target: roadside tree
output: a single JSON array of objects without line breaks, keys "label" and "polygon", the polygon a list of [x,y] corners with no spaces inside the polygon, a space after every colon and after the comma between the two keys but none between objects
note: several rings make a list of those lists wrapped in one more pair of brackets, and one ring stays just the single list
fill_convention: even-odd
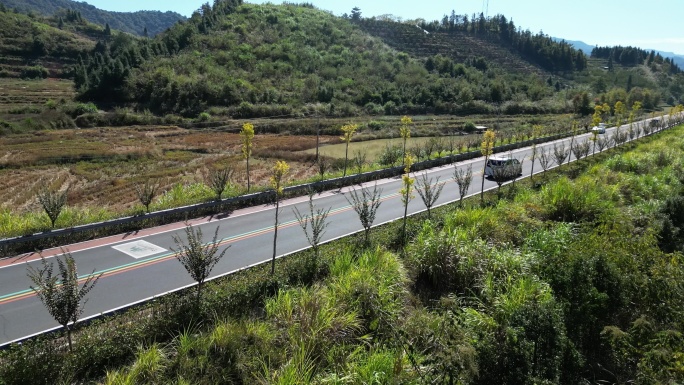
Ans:
[{"label": "roadside tree", "polygon": [[541,167],[542,167],[544,176],[547,170],[551,165],[552,158],[551,151],[551,150],[543,147],[539,154],[539,159]]},{"label": "roadside tree", "polygon": [[[626,107],[622,101],[617,101],[614,106],[613,110],[616,118],[616,126],[619,128],[622,124],[623,118],[626,111]],[[632,122],[630,120],[630,127]]]},{"label": "roadside tree", "polygon": [[[531,149],[532,151],[531,156],[530,154],[531,166],[530,178],[533,182],[534,174],[534,168],[535,162],[539,157],[539,150],[536,142],[534,142]],[[543,126],[539,125],[534,125],[531,132],[530,139],[534,140],[540,137],[543,130]]]},{"label": "roadside tree", "polygon": [[211,244],[203,244],[203,235],[201,229],[186,225],[185,230],[187,244],[177,234],[172,236],[174,242],[177,248],[170,248],[175,254],[176,259],[180,262],[189,274],[197,283],[196,306],[200,304],[202,288],[206,280],[215,266],[224,256],[229,246],[219,253],[220,242],[218,236],[219,227],[216,228]]},{"label": "roadside tree", "polygon": [[153,200],[156,195],[159,188],[159,184],[155,180],[149,179],[145,179],[145,181],[141,183],[135,184],[135,191],[138,199],[145,208],[146,212],[150,214],[150,206]]},{"label": "roadside tree", "polygon": [[492,130],[487,130],[483,135],[483,139],[481,145],[481,152],[484,157],[484,163],[482,176],[481,191],[480,197],[482,204],[484,201],[484,196],[485,170],[487,162],[493,153],[493,149],[496,138],[496,133]]},{"label": "roadside tree", "polygon": [[251,187],[250,178],[250,160],[252,152],[253,143],[253,139],[255,134],[254,127],[251,123],[244,123],[240,132],[240,135],[242,143],[242,153],[243,157],[246,161],[247,192],[250,192]]},{"label": "roadside tree", "polygon": [[30,286],[44,305],[50,314],[65,330],[70,353],[72,350],[72,330],[83,311],[83,307],[87,301],[85,297],[103,274],[95,275],[94,271],[86,278],[81,280],[84,282],[80,285],[75,260],[68,251],[62,250],[62,255],[55,258],[57,263],[59,274],[54,274],[54,264],[46,262],[45,257],[41,257],[41,268],[28,267],[28,276],[35,286]]},{"label": "roadside tree", "polygon": [[346,176],[348,161],[348,156],[349,144],[354,134],[358,128],[358,125],[354,124],[346,124],[341,129],[343,134],[340,139],[344,141],[346,145],[345,150],[345,158],[343,176]]},{"label": "roadside tree", "polygon": [[553,147],[553,156],[556,163],[559,167],[560,168],[569,154],[569,150],[567,149],[566,148],[564,143],[559,143],[561,144],[554,144]]},{"label": "roadside tree", "polygon": [[330,212],[331,208],[325,209],[316,208],[313,202],[314,191],[310,189],[308,205],[309,209],[308,214],[303,214],[295,207],[293,211],[298,222],[304,232],[306,237],[314,252],[314,262],[317,264],[320,257],[320,245],[323,236],[328,225],[327,219]]},{"label": "roadside tree", "polygon": [[[403,148],[402,157],[405,161],[407,156],[406,150],[407,142],[411,135],[411,126],[413,122],[411,118],[407,116],[403,116],[401,119],[400,133],[403,143]],[[430,155],[428,153],[428,158]]]},{"label": "roadside tree", "polygon": [[439,176],[434,184],[433,179],[428,177],[427,172],[426,172],[417,180],[417,186],[416,190],[418,194],[421,198],[426,207],[428,215],[428,218],[431,218],[431,210],[434,205],[439,198],[441,194],[444,187],[445,183],[440,183]]},{"label": "roadside tree", "polygon": [[[569,153],[574,154],[575,152],[574,148],[575,146],[575,138],[578,132],[578,123],[577,121],[573,121],[571,132],[572,133],[570,145]],[[568,156],[567,162],[570,163],[571,159],[571,156]]]},{"label": "roadside tree", "polygon": [[232,177],[234,171],[230,166],[226,166],[221,168],[213,168],[208,171],[205,176],[205,182],[212,190],[216,196],[215,200],[220,201],[222,197],[222,194],[225,190],[227,185],[230,181]]},{"label": "roadside tree", "polygon": [[592,116],[592,127],[598,126],[598,125],[602,120],[602,113],[603,109],[601,105],[597,104],[594,108],[594,112]]},{"label": "roadside tree", "polygon": [[[586,140],[581,143],[576,144],[572,151],[575,157],[578,161],[587,156],[588,156],[590,149],[590,143]],[[602,137],[599,141],[603,141]]]},{"label": "roadside tree", "polygon": [[38,201],[50,220],[51,224],[51,228],[54,228],[57,220],[63,209],[66,206],[68,193],[68,188],[62,191],[57,191],[48,187],[48,183],[45,181],[43,187],[38,191],[37,196]]},{"label": "roadside tree", "polygon": [[492,171],[491,178],[497,185],[497,200],[501,200],[501,188],[504,183],[509,180],[513,179],[513,177],[518,175],[517,170],[513,167],[507,167],[504,166],[500,167],[492,167]]},{"label": "roadside tree", "polygon": [[359,151],[356,151],[354,156],[353,163],[354,167],[356,168],[357,174],[361,174],[363,171],[363,169],[367,162],[367,154],[366,152],[362,150],[357,150]]},{"label": "roadside tree", "polygon": [[378,189],[376,184],[372,190],[361,188],[360,193],[355,189],[350,191],[349,197],[345,197],[354,210],[357,214],[364,229],[364,243],[368,244],[371,227],[375,220],[378,209],[381,203],[381,197],[382,189]]},{"label": "roadside tree", "polygon": [[462,206],[462,201],[468,191],[471,184],[473,178],[472,169],[472,165],[468,165],[466,169],[455,166],[454,169],[454,178],[457,184],[459,191],[459,206]]},{"label": "roadside tree", "polygon": [[280,198],[282,197],[283,191],[284,178],[289,171],[290,167],[285,161],[277,161],[272,170],[270,180],[271,186],[275,193],[275,202],[276,206],[275,211],[274,234],[273,243],[273,251],[271,265],[271,274],[275,274],[275,266],[277,242],[277,238],[279,223],[279,210]]},{"label": "roadside tree", "polygon": [[404,160],[404,173],[402,176],[402,188],[400,192],[402,202],[404,206],[404,211],[402,229],[402,242],[405,243],[406,241],[406,233],[407,211],[408,205],[410,201],[414,198],[413,191],[415,179],[411,178],[410,175],[411,168],[416,159],[409,153],[405,155]]}]

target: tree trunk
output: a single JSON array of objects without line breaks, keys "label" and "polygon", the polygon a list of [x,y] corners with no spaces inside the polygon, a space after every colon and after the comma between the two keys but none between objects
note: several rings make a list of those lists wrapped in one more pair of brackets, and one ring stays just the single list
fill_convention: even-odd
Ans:
[{"label": "tree trunk", "polygon": [[68,324],[67,323],[64,327],[66,331],[68,343],[69,352],[72,353],[73,351],[72,345],[72,341],[71,330]]},{"label": "tree trunk", "polygon": [[484,203],[484,191],[485,175],[486,165],[488,158],[489,157],[485,157],[485,165],[483,168],[483,172],[481,186],[481,196],[480,194],[481,200],[481,204]]},{"label": "tree trunk", "polygon": [[345,159],[344,168],[343,177],[346,176],[347,167],[348,157],[348,150],[349,142],[348,140],[346,144],[345,155]]},{"label": "tree trunk", "polygon": [[201,292],[204,281],[201,281],[199,282],[198,283],[196,297],[196,306],[199,308],[200,303],[201,299]]},{"label": "tree trunk", "polygon": [[405,202],[405,207],[403,220],[402,231],[402,241],[405,245],[406,239],[406,229],[407,215],[408,199],[406,203]]},{"label": "tree trunk", "polygon": [[247,191],[249,194],[250,190],[250,182],[249,157],[247,157],[246,160],[246,164],[247,182]]},{"label": "tree trunk", "polygon": [[533,183],[534,180],[534,167],[535,159],[533,159],[532,162],[531,169],[530,178]]},{"label": "tree trunk", "polygon": [[[405,165],[406,155],[406,140],[404,137],[403,146],[402,164],[403,165]],[[428,155],[428,160],[430,156],[431,155]]]},{"label": "tree trunk", "polygon": [[319,160],[319,153],[320,135],[320,116],[318,116],[317,124],[317,128],[316,147],[316,162],[320,161]]}]

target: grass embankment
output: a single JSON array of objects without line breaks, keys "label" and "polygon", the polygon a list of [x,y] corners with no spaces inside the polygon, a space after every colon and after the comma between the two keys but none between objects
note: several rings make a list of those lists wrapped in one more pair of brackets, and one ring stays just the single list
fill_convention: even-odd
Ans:
[{"label": "grass embankment", "polygon": [[326,246],[318,262],[307,251],[279,261],[276,277],[269,277],[265,266],[256,268],[209,284],[200,308],[193,308],[191,295],[164,299],[143,311],[139,310],[81,330],[72,356],[58,340],[33,342],[2,353],[0,376],[6,383],[55,383],[57,378],[71,382],[94,377],[107,384],[142,383],[210,384],[215,383],[458,383],[467,384],[516,383],[571,384],[590,382],[678,383],[684,381],[684,262],[682,237],[684,202],[684,126],[636,144],[535,177],[536,184],[520,183],[506,189],[506,199],[498,202],[492,193],[485,208],[468,201],[463,209],[452,204],[433,211],[432,221],[420,214],[409,221],[410,242],[403,249],[397,222],[372,231],[372,245],[363,246],[353,236]]}]

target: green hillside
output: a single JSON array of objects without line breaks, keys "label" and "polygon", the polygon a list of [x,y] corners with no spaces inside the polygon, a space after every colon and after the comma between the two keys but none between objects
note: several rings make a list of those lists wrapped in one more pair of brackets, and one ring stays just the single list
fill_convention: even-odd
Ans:
[{"label": "green hillside", "polygon": [[[333,116],[404,114],[491,114],[592,113],[591,100],[613,101],[617,94],[607,95],[616,87],[625,89],[631,68],[619,66],[609,73],[564,42],[557,42],[545,35],[523,31],[501,16],[467,22],[467,17],[454,17],[443,22],[401,23],[395,21],[338,17],[307,4],[263,5],[244,4],[240,1],[219,1],[212,6],[206,5],[185,23],[180,23],[153,39],[119,39],[92,53],[74,73],[80,99],[105,104],[133,105],[160,115],[177,114],[193,118],[204,112],[236,118],[311,116],[315,114]],[[663,100],[675,102],[681,98],[681,90],[668,93],[662,79],[674,84],[677,74],[649,67],[646,74],[632,73],[632,100],[646,101],[644,108],[652,110]]]},{"label": "green hillside", "polygon": [[380,37],[389,45],[398,50],[410,53],[414,56],[428,58],[435,55],[445,55],[458,62],[468,62],[480,57],[497,66],[505,69],[509,72],[541,75],[545,72],[564,73],[586,69],[586,56],[564,42],[558,42],[545,35],[533,35],[528,31],[522,32],[511,22],[501,15],[485,19],[482,14],[480,20],[468,22],[467,17],[453,15],[451,21],[425,23],[399,22],[386,19],[360,19],[356,21],[362,29],[372,35]]},{"label": "green hillside", "polygon": [[[213,107],[213,112],[238,117],[275,116],[295,116],[313,111],[338,116],[362,114],[489,113],[495,110],[495,105],[508,102],[512,110],[531,112],[562,112],[566,105],[556,100],[557,90],[535,71],[516,73],[480,57],[465,62],[442,55],[429,60],[391,48],[380,39],[369,36],[357,24],[306,5],[252,5],[235,2],[217,2],[213,8],[208,6],[185,23],[176,26],[152,40],[131,41],[129,46],[110,45],[106,53],[96,53],[77,71],[76,82],[82,99],[104,102],[137,103],[139,107],[160,114],[174,113],[192,117]],[[544,101],[538,107],[530,103]]]},{"label": "green hillside", "polygon": [[104,26],[108,24],[111,28],[137,35],[143,35],[146,28],[149,35],[155,35],[165,30],[177,22],[186,19],[181,15],[174,12],[147,11],[129,12],[115,12],[105,11],[83,2],[67,0],[0,0],[0,3],[9,8],[15,8],[23,12],[29,12],[29,11],[47,16],[51,16],[56,13],[67,10],[74,10],[78,12],[88,21]]},{"label": "green hillside", "polygon": [[31,78],[58,77],[69,76],[64,72],[68,66],[76,64],[79,57],[87,55],[96,45],[94,37],[103,35],[103,29],[94,25],[83,22],[62,21],[62,29],[58,28],[57,19],[34,16],[0,10],[0,77],[18,77]]}]

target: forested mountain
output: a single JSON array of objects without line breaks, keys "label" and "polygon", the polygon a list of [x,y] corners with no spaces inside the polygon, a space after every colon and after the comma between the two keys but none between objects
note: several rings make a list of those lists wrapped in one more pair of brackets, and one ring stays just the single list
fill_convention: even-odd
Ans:
[{"label": "forested mountain", "polygon": [[53,77],[66,76],[64,72],[66,66],[76,64],[79,57],[87,55],[95,47],[97,39],[105,37],[105,29],[78,19],[78,15],[74,13],[65,14],[60,24],[58,18],[50,17],[32,16],[8,11],[0,6],[0,77],[27,77],[31,78],[53,76]]},{"label": "forested mountain", "polygon": [[36,12],[49,17],[61,10],[74,10],[78,12],[88,21],[105,26],[109,24],[110,28],[142,36],[146,30],[151,37],[165,30],[177,22],[186,18],[175,12],[148,11],[128,12],[116,12],[104,11],[86,3],[69,0],[0,0],[0,4],[25,12]]},{"label": "forested mountain", "polygon": [[422,28],[431,33],[445,33],[455,40],[463,39],[463,35],[477,36],[484,40],[494,41],[503,46],[511,48],[517,53],[524,56],[531,62],[551,72],[574,71],[583,71],[586,67],[586,56],[580,51],[576,50],[568,43],[564,41],[557,42],[552,38],[541,33],[533,34],[528,30],[523,30],[516,26],[513,22],[502,15],[486,18],[483,14],[468,16],[455,14],[453,10],[450,16],[445,15],[441,21],[424,22],[420,24]]},{"label": "forested mountain", "polygon": [[[492,104],[504,104],[513,113],[537,108],[529,103],[552,97],[561,88],[556,79],[549,83],[541,66],[527,63],[534,70],[514,73],[504,63],[481,57],[478,52],[463,56],[440,54],[428,59],[392,49],[380,39],[368,36],[355,20],[337,17],[308,5],[261,5],[243,4],[239,1],[221,1],[212,6],[206,5],[189,20],[150,40],[119,39],[100,46],[76,72],[76,81],[81,98],[106,102],[135,103],[156,113],[194,116],[212,106],[227,106],[226,114],[237,117],[292,115],[322,108],[326,114],[345,115],[361,113],[457,113],[490,112]],[[567,46],[545,41],[548,48],[558,48],[558,69],[576,70],[584,65],[584,56]],[[560,105],[540,108],[562,109]],[[512,50],[502,57],[516,55]],[[518,54],[517,62],[525,62]]]},{"label": "forested mountain", "polygon": [[663,72],[674,74],[682,72],[678,65],[670,58],[665,57],[653,50],[649,51],[634,47],[612,46],[614,47],[596,47],[592,50],[591,55],[593,57],[607,59],[612,63],[618,63],[625,66],[633,66],[642,64],[646,61],[647,66],[662,66]]}]

